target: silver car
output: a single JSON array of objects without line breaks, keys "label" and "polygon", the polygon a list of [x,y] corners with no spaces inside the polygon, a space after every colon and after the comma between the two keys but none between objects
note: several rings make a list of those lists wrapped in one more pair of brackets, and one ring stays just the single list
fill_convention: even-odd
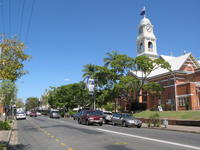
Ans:
[{"label": "silver car", "polygon": [[137,126],[135,127],[140,128],[142,125],[142,121],[139,120],[134,117],[130,114],[126,113],[123,114],[119,113],[114,113],[112,119],[112,124],[115,125],[121,125],[125,127],[132,126]]},{"label": "silver car", "polygon": [[50,114],[50,118],[55,118],[59,119],[60,117],[59,111],[51,111]]},{"label": "silver car", "polygon": [[26,114],[23,112],[17,112],[16,115],[16,120],[22,119],[26,119]]}]

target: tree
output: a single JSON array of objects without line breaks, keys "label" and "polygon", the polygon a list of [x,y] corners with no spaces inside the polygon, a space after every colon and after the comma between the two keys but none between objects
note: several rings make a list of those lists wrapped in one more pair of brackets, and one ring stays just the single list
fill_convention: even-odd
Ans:
[{"label": "tree", "polygon": [[109,67],[111,63],[115,60],[117,55],[118,55],[118,52],[116,51],[112,51],[110,54],[109,52],[105,54],[109,57],[104,58],[105,65],[104,63],[105,68],[106,67]]},{"label": "tree", "polygon": [[16,37],[10,39],[3,37],[3,38],[0,44],[0,80],[9,80],[14,81],[21,77],[23,75],[27,73],[27,72],[23,70],[24,66],[23,62],[27,60],[31,57],[30,56],[24,53],[25,46],[24,43],[20,42]]},{"label": "tree", "polygon": [[113,110],[113,106],[112,102],[107,102],[106,105],[103,106],[103,108],[107,111],[112,111]]},{"label": "tree", "polygon": [[84,72],[83,77],[85,79],[88,77],[94,77],[92,76],[96,73],[97,69],[97,66],[92,64],[86,64],[88,65],[84,65],[84,69],[81,71]]},{"label": "tree", "polygon": [[25,103],[26,110],[36,109],[34,108],[39,107],[39,98],[35,97],[30,97],[26,99],[26,105]]},{"label": "tree", "polygon": [[1,100],[3,105],[5,109],[5,115],[6,115],[5,119],[7,120],[8,113],[9,109],[8,109],[10,105],[14,104],[14,103],[16,99],[17,89],[15,83],[12,82],[8,80],[5,80],[1,82],[0,85],[0,90]]},{"label": "tree", "polygon": [[145,83],[151,72],[159,68],[167,69],[167,70],[171,71],[171,67],[169,63],[164,60],[160,58],[153,60],[146,56],[139,56],[135,58],[134,63],[134,71],[132,73],[137,77],[139,76],[137,84],[136,96],[135,100],[137,104],[138,102],[141,90],[143,89]]},{"label": "tree", "polygon": [[18,108],[23,108],[25,105],[23,101],[21,100],[23,99],[17,99],[15,103],[17,109]]}]

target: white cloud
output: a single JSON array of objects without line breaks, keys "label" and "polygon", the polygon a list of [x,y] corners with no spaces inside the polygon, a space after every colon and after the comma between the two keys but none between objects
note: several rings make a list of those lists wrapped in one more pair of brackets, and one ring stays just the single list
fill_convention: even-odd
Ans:
[{"label": "white cloud", "polygon": [[64,81],[70,81],[70,79],[69,78],[65,78]]}]

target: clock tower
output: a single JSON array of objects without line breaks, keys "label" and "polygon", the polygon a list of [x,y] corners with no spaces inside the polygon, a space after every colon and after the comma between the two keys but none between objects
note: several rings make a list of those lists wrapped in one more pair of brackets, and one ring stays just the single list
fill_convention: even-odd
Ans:
[{"label": "clock tower", "polygon": [[137,42],[137,56],[147,56],[153,59],[157,58],[158,57],[156,45],[156,38],[153,31],[153,26],[148,18],[147,19],[145,15],[144,16],[142,20],[141,20],[139,25],[138,27],[139,33],[138,31]]}]

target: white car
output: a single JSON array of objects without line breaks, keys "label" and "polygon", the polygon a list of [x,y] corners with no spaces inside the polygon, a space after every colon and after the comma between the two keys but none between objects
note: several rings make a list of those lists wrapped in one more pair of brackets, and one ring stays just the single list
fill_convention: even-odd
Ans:
[{"label": "white car", "polygon": [[16,120],[22,119],[26,119],[26,114],[23,112],[17,112],[16,115]]},{"label": "white car", "polygon": [[41,116],[41,113],[40,112],[36,112],[37,116]]}]

